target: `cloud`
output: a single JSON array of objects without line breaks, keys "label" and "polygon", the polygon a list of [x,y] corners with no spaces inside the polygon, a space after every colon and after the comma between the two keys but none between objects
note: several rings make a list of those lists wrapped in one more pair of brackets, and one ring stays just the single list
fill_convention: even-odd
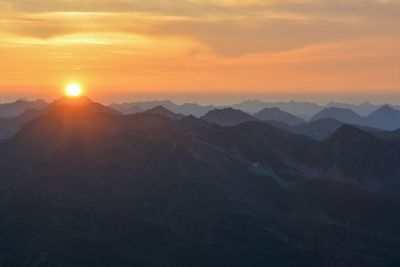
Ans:
[{"label": "cloud", "polygon": [[7,33],[31,38],[50,39],[81,33],[90,34],[94,36],[105,33],[117,33],[146,36],[153,38],[163,38],[190,39],[210,47],[213,51],[222,56],[235,57],[253,53],[275,53],[307,46],[360,38],[376,37],[399,38],[400,21],[384,20],[328,20],[313,18],[285,18],[269,16],[258,17],[238,16],[217,16],[205,17],[162,15],[155,13],[131,12],[49,12],[43,13],[9,12],[1,18],[2,31]]},{"label": "cloud", "polygon": [[121,32],[135,34],[146,34],[162,36],[175,36],[193,39],[208,45],[221,55],[234,56],[263,51],[270,52],[291,49],[315,43],[322,43],[347,38],[353,38],[378,35],[399,36],[400,20],[400,0],[338,0],[334,1],[316,0],[199,0],[177,0],[173,1],[155,0],[149,1],[133,0],[0,0],[0,6],[4,12],[0,19],[2,31],[23,36],[44,39],[76,33]]},{"label": "cloud", "polygon": [[359,24],[313,20],[266,19],[251,21],[243,19],[241,20],[196,21],[188,21],[184,22],[178,21],[165,22],[157,27],[151,28],[151,34],[188,36],[195,39],[210,46],[221,55],[230,56],[239,56],[244,54],[264,52],[269,53],[275,53],[281,51],[289,50],[315,44],[334,42],[347,39],[366,38],[372,36],[397,35],[390,29],[382,25]]},{"label": "cloud", "polygon": [[217,1],[213,0],[176,0],[172,1],[158,0],[147,1],[137,0],[0,0],[0,6],[16,12],[145,12],[187,17],[194,16],[204,17],[211,16],[262,16],[275,15],[280,12],[282,15],[311,16],[323,16],[324,18],[349,16],[368,17],[372,14],[376,16],[380,14],[394,17],[398,15],[400,11],[400,0],[338,0],[334,1],[318,0],[221,0]]}]

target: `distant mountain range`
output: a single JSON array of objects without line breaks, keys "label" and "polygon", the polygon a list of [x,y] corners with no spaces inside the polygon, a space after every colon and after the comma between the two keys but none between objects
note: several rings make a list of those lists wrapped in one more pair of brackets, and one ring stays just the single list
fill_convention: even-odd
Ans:
[{"label": "distant mountain range", "polygon": [[[327,138],[331,135],[342,126],[347,124],[345,122],[339,121],[335,119],[329,118],[325,118],[298,125],[289,125],[283,122],[277,121],[265,121],[274,127],[288,131],[294,134],[306,135],[316,140],[322,140]],[[393,136],[391,132],[369,127],[353,124],[351,125],[354,127],[363,130],[372,134],[376,136],[382,137],[387,136],[387,138],[391,138],[388,136]]]},{"label": "distant mountain range", "polygon": [[174,113],[162,106],[156,106],[156,107],[149,109],[143,112],[143,114],[155,114],[163,116],[173,120],[183,119],[184,115]]},{"label": "distant mountain range", "polygon": [[[120,104],[113,104],[108,107],[110,112],[114,111],[123,114],[135,114],[144,112],[169,114],[167,117],[178,119],[188,115],[194,115],[210,122],[225,126],[232,126],[247,121],[266,121],[280,128],[299,134],[305,134],[313,138],[321,139],[327,137],[343,123],[351,124],[362,129],[374,132],[381,130],[392,131],[400,128],[400,111],[388,105],[373,105],[367,102],[357,105],[353,105],[333,102],[329,103],[327,108],[322,107],[312,103],[291,101],[287,103],[282,102],[274,103],[268,103],[260,101],[249,101],[233,105],[233,106],[241,109],[227,107],[203,106],[196,104],[189,104],[177,105],[169,101],[152,101],[148,102],[140,102]],[[32,106],[36,108],[26,110],[17,116],[11,117],[0,117],[0,141],[6,139],[14,134],[27,122],[46,112],[46,108],[51,108],[55,103],[48,103],[38,100],[34,102],[24,101],[18,101],[14,103],[0,105],[0,111],[3,110],[7,114],[11,114],[10,109],[14,112],[21,111],[23,107]],[[320,110],[311,116],[310,122],[307,123],[302,117],[307,117],[310,115],[298,117],[284,110],[291,110],[295,113],[304,113]],[[368,116],[361,116],[353,110],[360,110],[365,113],[371,111],[373,107],[378,109],[372,111]],[[245,111],[251,111],[258,110],[254,113],[249,113]],[[324,119],[332,119],[337,122],[334,122]],[[265,107],[268,106],[278,106],[282,108],[274,107]],[[315,121],[321,121],[318,123],[312,123]],[[294,128],[289,126],[299,126]],[[334,107],[336,105],[341,107]]]},{"label": "distant mountain range", "polygon": [[[367,116],[386,104],[375,105],[368,102],[364,102],[360,104],[352,104],[335,102],[331,102],[324,106],[309,102],[292,101],[286,102],[268,102],[257,100],[252,100],[231,105],[232,108],[241,110],[249,114],[254,114],[266,108],[278,108],[282,111],[292,114],[303,119],[308,120],[317,113],[326,108],[333,107],[350,109],[362,116]],[[110,105],[110,107],[124,114],[130,114],[139,113],[157,106],[162,106],[176,113],[179,113],[185,115],[193,115],[197,117],[201,117],[211,110],[225,108],[230,106],[201,105],[193,103],[176,104],[168,100],[164,100],[160,101],[143,101],[127,103],[115,103]],[[48,103],[42,100],[31,101],[23,100],[15,101],[17,102],[0,104],[0,117],[10,117],[19,115],[27,109],[41,109],[46,107]],[[400,110],[400,105],[391,105],[392,108]]]},{"label": "distant mountain range", "polygon": [[23,100],[18,100],[12,103],[6,103],[0,104],[0,118],[4,118],[17,116],[20,115],[29,109],[42,109],[48,106],[48,103],[42,100],[31,101]]},{"label": "distant mountain range", "polygon": [[[232,105],[231,107],[235,109],[241,110],[249,114],[255,114],[266,108],[277,108],[284,112],[286,112],[305,120],[309,120],[316,114],[326,108],[334,107],[342,109],[349,109],[361,116],[367,116],[386,104],[375,105],[368,102],[364,102],[360,104],[353,104],[334,102],[330,102],[325,106],[314,103],[297,101],[281,102],[268,102],[257,100],[253,100],[251,101],[246,101]],[[204,115],[209,111],[216,109],[221,109],[229,106],[214,106],[212,105],[204,106],[196,104],[188,104],[188,103],[180,105],[175,104],[170,101],[166,100],[164,101],[158,101],[136,102],[121,104],[112,104],[111,107],[125,114],[132,114],[158,106],[162,106],[176,113],[180,113],[186,115],[193,115],[197,117],[200,117]],[[391,105],[392,108],[400,110],[400,105]]]},{"label": "distant mountain range", "polygon": [[[367,101],[360,104],[353,104],[334,102],[332,101],[327,104],[326,108],[333,107],[350,109],[362,116],[367,116],[384,105],[385,104],[379,105],[374,105]],[[396,109],[400,110],[400,105],[396,105],[398,106],[392,106]]]},{"label": "distant mountain range", "polygon": [[[164,107],[132,115],[125,115],[86,99],[76,102],[63,99],[54,104],[41,115],[29,121],[15,134],[0,144],[0,266],[249,266],[338,266],[399,266],[400,259],[400,140],[393,138],[382,138],[350,125],[342,124],[326,138],[320,141],[275,127],[244,112],[232,109],[222,109],[211,111],[200,119],[190,116],[178,118]],[[228,122],[234,126],[217,125]],[[242,117],[244,122],[236,124]],[[330,119],[329,124],[338,122]]]},{"label": "distant mountain range", "polygon": [[278,108],[282,111],[287,112],[303,119],[308,120],[313,115],[322,110],[325,107],[318,104],[307,102],[294,101],[286,102],[267,102],[256,100],[251,101],[245,101],[241,103],[232,105],[233,108],[242,110],[251,114],[256,113],[267,107],[268,108]]},{"label": "distant mountain range", "polygon": [[180,105],[178,105],[168,100],[162,101],[154,101],[136,102],[119,104],[115,103],[110,105],[112,108],[125,114],[130,114],[139,113],[143,111],[151,109],[158,106],[161,106],[175,113],[186,115],[193,115],[199,117],[205,115],[207,112],[221,107],[214,106],[210,105],[206,106],[202,106],[198,104],[191,103],[187,103]]},{"label": "distant mountain range", "polygon": [[352,124],[359,124],[363,125],[367,123],[366,118],[363,117],[359,115],[350,109],[344,108],[328,107],[330,108],[326,108],[319,112],[310,119],[310,121],[312,121],[329,118],[335,119],[341,121]]},{"label": "distant mountain range", "polygon": [[381,107],[377,110],[370,114],[367,118],[368,122],[366,124],[377,128],[383,129],[390,130],[395,130],[400,128],[400,110],[396,110],[391,107],[387,105]]},{"label": "distant mountain range", "polygon": [[372,112],[369,116],[365,117],[359,115],[350,109],[346,108],[337,108],[333,107],[327,108],[318,113],[311,118],[311,121],[322,119],[330,118],[338,120],[347,123],[367,126],[387,130],[394,130],[400,128],[400,111],[394,109],[387,105],[385,105]]},{"label": "distant mountain range", "polygon": [[261,120],[265,121],[272,120],[283,122],[288,124],[289,125],[297,125],[305,123],[305,120],[302,119],[291,114],[287,112],[282,111],[278,108],[269,108],[267,107],[258,112],[258,113],[254,114],[254,116]]},{"label": "distant mountain range", "polygon": [[240,110],[238,110],[231,108],[226,108],[222,109],[217,109],[210,111],[205,115],[200,118],[208,122],[217,124],[223,126],[232,126],[237,125],[244,122],[251,121],[258,121],[259,119],[244,112]]}]

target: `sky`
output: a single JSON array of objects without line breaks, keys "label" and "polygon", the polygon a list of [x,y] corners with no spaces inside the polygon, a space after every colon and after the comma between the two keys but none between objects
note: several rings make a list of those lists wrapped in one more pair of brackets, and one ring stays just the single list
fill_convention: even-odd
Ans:
[{"label": "sky", "polygon": [[72,82],[81,83],[87,95],[102,101],[174,98],[182,101],[197,100],[212,103],[254,98],[280,99],[285,98],[313,99],[318,102],[330,99],[360,102],[365,100],[400,103],[400,0],[176,0],[172,1],[160,0],[145,1],[141,0],[0,0],[0,102],[16,98],[53,98],[61,95],[66,85]]}]

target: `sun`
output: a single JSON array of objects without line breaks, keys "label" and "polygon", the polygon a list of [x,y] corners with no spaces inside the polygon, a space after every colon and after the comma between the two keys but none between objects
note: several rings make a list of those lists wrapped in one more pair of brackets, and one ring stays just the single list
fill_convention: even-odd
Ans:
[{"label": "sun", "polygon": [[66,86],[65,94],[69,97],[77,97],[81,96],[82,92],[81,86],[77,84],[70,84]]}]

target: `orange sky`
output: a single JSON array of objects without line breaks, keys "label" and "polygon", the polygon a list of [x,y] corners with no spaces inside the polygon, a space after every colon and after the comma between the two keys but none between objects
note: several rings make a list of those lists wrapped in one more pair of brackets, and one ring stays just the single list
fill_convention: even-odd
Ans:
[{"label": "orange sky", "polygon": [[371,93],[392,95],[400,93],[400,0],[394,0],[219,0],[176,0],[172,1],[156,0],[0,0],[0,98],[29,96],[54,97],[61,93],[65,84],[74,81],[81,83],[89,95],[101,98],[111,94],[205,94],[210,93],[257,94],[337,94]]}]

